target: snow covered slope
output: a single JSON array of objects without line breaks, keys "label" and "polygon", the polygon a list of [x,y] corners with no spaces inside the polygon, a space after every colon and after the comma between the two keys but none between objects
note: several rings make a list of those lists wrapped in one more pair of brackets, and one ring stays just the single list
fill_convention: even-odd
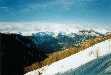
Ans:
[{"label": "snow covered slope", "polygon": [[73,68],[74,69],[69,69],[69,70],[63,73],[59,73],[55,75],[111,75],[111,54],[107,54],[107,55],[100,57],[99,58],[89,62],[75,69]]},{"label": "snow covered slope", "polygon": [[[81,52],[74,54],[66,58],[53,63],[52,64],[36,70],[28,73],[24,75],[41,75],[39,74],[44,75],[54,75],[58,73],[63,73],[69,71],[71,69],[76,69],[82,66],[83,65],[88,63],[101,57],[107,55],[111,53],[111,39],[104,41],[95,45],[91,47],[81,51]],[[102,63],[97,63],[100,64]],[[98,66],[97,64],[96,66]],[[79,75],[78,73],[77,75]]]}]

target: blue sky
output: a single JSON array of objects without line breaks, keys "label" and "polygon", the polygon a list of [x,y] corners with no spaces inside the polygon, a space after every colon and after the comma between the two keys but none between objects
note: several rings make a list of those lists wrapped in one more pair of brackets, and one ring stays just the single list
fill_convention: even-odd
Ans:
[{"label": "blue sky", "polygon": [[3,21],[8,22],[24,22],[22,21],[28,22],[32,21],[43,22],[85,22],[100,23],[104,24],[111,23],[110,21],[111,19],[111,0],[0,0],[0,21],[3,22]]}]

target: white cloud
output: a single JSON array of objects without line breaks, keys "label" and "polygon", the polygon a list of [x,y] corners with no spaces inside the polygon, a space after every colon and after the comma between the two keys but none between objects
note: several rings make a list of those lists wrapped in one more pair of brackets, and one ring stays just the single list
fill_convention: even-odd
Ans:
[{"label": "white cloud", "polygon": [[102,32],[107,32],[108,30],[108,29],[100,27],[99,25],[98,27],[96,26],[97,27],[91,26],[86,26],[78,24],[67,24],[53,23],[39,23],[33,22],[27,23],[29,22],[25,23],[10,23],[6,22],[8,23],[0,23],[0,32],[11,32],[16,33],[21,32],[25,35],[31,35],[32,33],[41,32],[47,32],[45,31],[52,32],[56,32],[56,33],[60,32],[64,32],[68,33],[73,32],[75,33],[79,31],[79,30],[88,29],[86,30],[93,29],[97,31],[100,32],[104,33]]}]

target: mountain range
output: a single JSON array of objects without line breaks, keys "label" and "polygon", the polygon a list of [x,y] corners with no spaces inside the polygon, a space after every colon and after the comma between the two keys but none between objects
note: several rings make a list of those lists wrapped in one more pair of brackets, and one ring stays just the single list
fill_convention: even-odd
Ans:
[{"label": "mountain range", "polygon": [[[89,40],[92,40],[99,38],[103,39],[97,42],[99,42],[110,37],[110,32],[109,32],[106,34],[100,33],[93,30],[82,30],[77,33],[71,33],[61,32],[57,33],[53,32],[42,32],[32,33],[32,35],[30,36],[25,36],[20,33],[0,33],[0,48],[2,55],[2,59],[3,67],[2,65],[4,75],[8,75],[8,73],[12,75],[23,73],[23,70],[19,70],[23,67],[21,66],[24,66],[25,70],[24,73],[31,71],[33,67],[31,69],[31,65],[35,64],[36,63],[38,64],[38,68],[42,67],[48,64],[50,64],[58,60],[60,60],[73,54],[81,50],[82,49],[86,48],[90,46],[92,44],[89,44],[89,46],[85,46],[84,43],[85,43]],[[47,61],[53,56],[56,57],[51,61],[46,63],[43,61]],[[64,55],[58,58],[58,54]],[[12,71],[11,68],[8,72],[8,70],[11,66],[13,69]],[[26,68],[28,67],[29,67],[27,71]],[[70,54],[67,54],[68,52]],[[18,66],[16,65],[19,64]],[[91,41],[93,42],[95,41]],[[96,43],[92,43],[94,44]],[[65,52],[66,54],[64,54]],[[22,63],[23,65],[21,65]],[[22,62],[23,61],[25,62]],[[42,64],[39,64],[40,63]]]}]

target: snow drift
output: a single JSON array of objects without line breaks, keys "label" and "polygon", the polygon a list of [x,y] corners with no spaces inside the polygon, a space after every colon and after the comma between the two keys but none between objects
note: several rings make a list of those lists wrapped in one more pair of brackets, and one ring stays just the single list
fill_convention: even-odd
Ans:
[{"label": "snow drift", "polygon": [[[72,69],[72,70],[76,70],[80,67],[90,62],[100,58],[102,57],[106,59],[104,60],[101,61],[101,60],[96,63],[98,64],[94,63],[92,64],[95,65],[95,70],[95,71],[94,71],[90,71],[91,74],[92,73],[96,71],[97,70],[99,69],[97,68],[105,68],[103,67],[98,67],[99,65],[103,65],[105,66],[106,64],[102,64],[102,62],[105,63],[104,62],[106,63],[108,59],[108,63],[110,58],[111,61],[111,58],[105,57],[103,57],[108,55],[111,56],[110,53],[111,55],[111,39],[110,39],[108,40],[107,40],[92,46],[92,47],[86,49],[81,51],[78,53],[72,55],[66,58],[53,63],[52,64],[36,70],[28,73],[24,75],[41,75],[39,74],[44,75],[54,75],[58,74],[62,75],[61,74],[68,71]],[[91,70],[92,67],[89,67],[92,65],[90,64],[86,66],[86,68],[87,70]],[[89,73],[88,71],[84,71],[84,72],[83,72],[79,74],[74,74],[77,75],[87,75],[83,73],[85,72],[88,73]],[[79,71],[76,73],[79,73],[80,69]],[[87,68],[88,67],[90,68]]]}]

